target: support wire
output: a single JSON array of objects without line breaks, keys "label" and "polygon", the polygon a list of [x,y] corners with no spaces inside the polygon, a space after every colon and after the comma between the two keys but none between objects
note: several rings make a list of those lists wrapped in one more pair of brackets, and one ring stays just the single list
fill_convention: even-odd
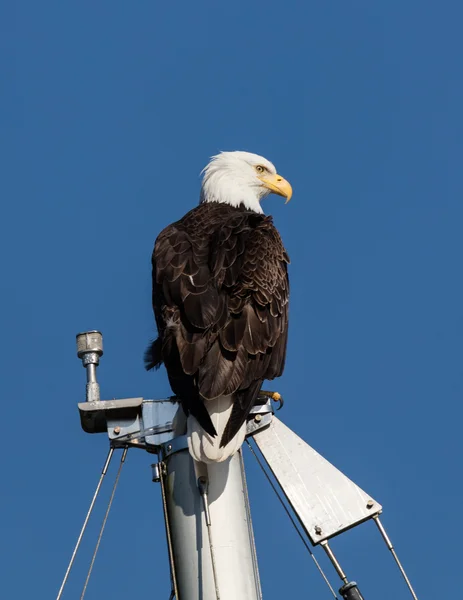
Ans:
[{"label": "support wire", "polygon": [[169,600],[173,600],[174,597],[178,600],[178,590],[174,557],[170,528],[170,521],[167,506],[167,502],[165,488],[165,482],[164,478],[166,474],[166,467],[164,462],[159,462],[159,468],[160,480],[162,501],[168,549],[171,583],[172,588],[171,591],[171,595]]},{"label": "support wire", "polygon": [[276,487],[253,448],[248,439],[245,440],[251,452],[255,458],[258,464],[277,497],[283,507],[293,526],[310,555],[322,577],[336,600],[338,599],[337,595],[320,565],[304,537],[298,527],[292,515],[280,495]]},{"label": "support wire", "polygon": [[245,498],[246,516],[247,514],[249,536],[251,541],[251,545],[252,559],[255,573],[256,589],[258,600],[262,600],[262,591],[260,581],[259,570],[258,565],[256,548],[250,508],[249,501],[249,497],[245,469],[242,448],[239,452],[240,459],[241,473]]},{"label": "support wire", "polygon": [[215,553],[211,525],[208,497],[208,488],[209,482],[207,477],[201,476],[198,479],[198,488],[203,501],[203,506],[208,537],[211,562],[216,596],[216,600],[220,600],[220,593],[218,585],[217,568],[216,569]]},{"label": "support wire", "polygon": [[403,577],[414,600],[418,600],[417,596],[405,571],[392,544],[379,518],[379,515],[374,515],[373,518],[381,534],[397,565]]},{"label": "support wire", "polygon": [[94,551],[83,588],[80,598],[80,600],[83,600],[85,595],[90,578],[96,558],[99,548],[106,524],[109,514],[114,498],[123,466],[125,462],[126,456],[128,451],[128,447],[125,447],[122,454],[118,471],[115,480],[105,515],[103,519],[99,534]]},{"label": "support wire", "polygon": [[60,600],[74,562],[75,558],[79,548],[95,503],[100,491],[104,478],[106,474],[114,452],[114,448],[110,448],[98,483],[93,497],[82,527],[76,544],[69,563],[62,583],[57,596],[56,600]]}]

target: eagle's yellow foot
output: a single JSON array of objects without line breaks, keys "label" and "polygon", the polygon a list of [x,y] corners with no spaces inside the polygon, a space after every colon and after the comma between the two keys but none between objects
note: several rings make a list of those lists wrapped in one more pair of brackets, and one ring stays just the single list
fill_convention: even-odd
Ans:
[{"label": "eagle's yellow foot", "polygon": [[284,403],[284,401],[280,393],[271,391],[267,391],[261,390],[259,396],[264,396],[273,400],[279,403],[277,410],[279,410],[283,407]]}]

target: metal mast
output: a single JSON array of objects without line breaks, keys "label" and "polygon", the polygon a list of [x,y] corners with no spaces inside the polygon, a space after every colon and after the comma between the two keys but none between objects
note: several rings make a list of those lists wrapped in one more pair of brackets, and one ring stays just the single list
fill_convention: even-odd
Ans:
[{"label": "metal mast", "polygon": [[234,600],[241,598],[252,600],[260,600],[261,594],[248,501],[241,451],[225,462],[207,466],[199,476],[187,448],[163,457],[159,473],[166,510],[167,533],[170,546],[174,587],[177,591],[177,598],[188,600]]},{"label": "metal mast", "polygon": [[[241,451],[226,461],[209,465],[193,461],[188,450],[183,413],[175,398],[152,400],[139,397],[101,401],[96,369],[103,352],[102,334],[96,330],[77,335],[78,355],[87,371],[86,401],[78,404],[82,428],[88,433],[106,433],[110,443],[110,450],[89,509],[57,597],[60,600],[114,450],[120,447],[123,451],[121,462],[82,593],[83,599],[128,448],[139,448],[158,456],[152,467],[152,480],[160,483],[171,574],[171,600],[258,600],[262,598],[243,460]],[[383,507],[331,464],[274,416],[269,396],[278,399],[280,395],[263,392],[257,405],[252,409],[247,425],[247,439],[253,438],[266,466],[253,452],[333,595],[337,596],[306,541],[323,548],[342,582],[339,593],[346,600],[364,600],[355,582],[349,581],[329,544],[331,539],[366,521],[374,521],[398,565],[413,598],[417,597],[379,518]],[[279,485],[283,498],[277,491]],[[276,485],[269,474],[269,468]]]}]

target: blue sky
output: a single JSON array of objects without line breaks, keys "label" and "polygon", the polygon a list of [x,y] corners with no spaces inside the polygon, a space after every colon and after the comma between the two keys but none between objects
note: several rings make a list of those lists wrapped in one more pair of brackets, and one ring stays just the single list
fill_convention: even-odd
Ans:
[{"label": "blue sky", "polygon": [[[1,69],[0,130],[2,218],[0,222],[2,334],[0,359],[3,418],[3,523],[0,550],[5,598],[55,598],[106,453],[105,436],[89,436],[81,432],[76,405],[84,396],[85,374],[75,355],[75,333],[95,327],[103,331],[106,348],[99,374],[103,397],[162,397],[170,393],[164,373],[144,373],[141,354],[155,331],[150,307],[150,254],[157,232],[197,204],[200,169],[220,149],[246,149],[269,157],[294,186],[294,200],[285,207],[280,198],[270,197],[263,208],[274,217],[291,257],[292,304],[287,369],[275,386],[287,399],[281,419],[386,507],[383,520],[421,597],[451,597],[459,586],[461,462],[463,295],[461,268],[463,106],[461,3],[445,1],[261,2],[50,1],[5,3],[0,10]],[[168,598],[167,560],[158,488],[150,482],[150,456],[131,450],[86,598],[126,598],[129,594]],[[294,597],[329,598],[329,594],[250,456],[245,457],[265,600]],[[366,599],[408,598],[407,592],[373,524],[366,524],[332,542],[348,576],[357,580]],[[63,598],[79,597],[104,505],[100,502]],[[321,556],[333,583],[339,585],[334,572]]]}]

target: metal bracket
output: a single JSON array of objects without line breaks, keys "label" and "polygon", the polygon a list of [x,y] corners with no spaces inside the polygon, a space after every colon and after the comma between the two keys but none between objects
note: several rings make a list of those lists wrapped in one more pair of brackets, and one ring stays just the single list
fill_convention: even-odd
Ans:
[{"label": "metal bracket", "polygon": [[260,414],[266,414],[270,413],[273,414],[274,410],[270,399],[268,399],[262,404],[255,404],[251,409],[249,414],[251,415]]},{"label": "metal bracket", "polygon": [[382,510],[382,506],[325,459],[278,419],[274,416],[270,426],[255,433],[254,439],[311,541],[315,545],[331,538],[375,516]]},{"label": "metal bracket", "polygon": [[[88,433],[107,433],[112,447],[121,447],[128,445],[156,453],[166,457],[174,453],[166,448],[172,444],[178,451],[188,446],[177,446],[183,442],[174,442],[179,436],[174,437],[174,419],[179,407],[179,403],[175,397],[159,400],[145,399],[138,397],[78,403],[82,429]],[[246,436],[252,435],[268,426],[271,422],[274,411],[270,400],[266,400],[264,404],[257,404],[251,410],[247,425]]]},{"label": "metal bracket", "polygon": [[264,404],[257,404],[250,410],[250,417],[247,422],[246,429],[246,437],[253,436],[257,432],[269,426],[272,420],[274,412],[271,400],[267,400]]},{"label": "metal bracket", "polygon": [[169,441],[161,445],[158,452],[160,460],[164,460],[170,456],[175,453],[183,450],[188,449],[188,443],[186,435],[178,436],[173,438]]},{"label": "metal bracket", "polygon": [[103,433],[107,431],[107,423],[108,419],[113,421],[117,418],[130,420],[135,418],[140,412],[140,408],[143,402],[143,398],[137,398],[117,399],[110,400],[86,402],[78,403],[82,429],[88,433]]},{"label": "metal bracket", "polygon": [[155,453],[162,444],[172,439],[173,433],[173,421],[179,405],[173,399],[151,400],[145,400],[141,397],[78,403],[82,429],[88,433],[102,433],[107,432],[112,447],[120,447],[128,445]]}]

